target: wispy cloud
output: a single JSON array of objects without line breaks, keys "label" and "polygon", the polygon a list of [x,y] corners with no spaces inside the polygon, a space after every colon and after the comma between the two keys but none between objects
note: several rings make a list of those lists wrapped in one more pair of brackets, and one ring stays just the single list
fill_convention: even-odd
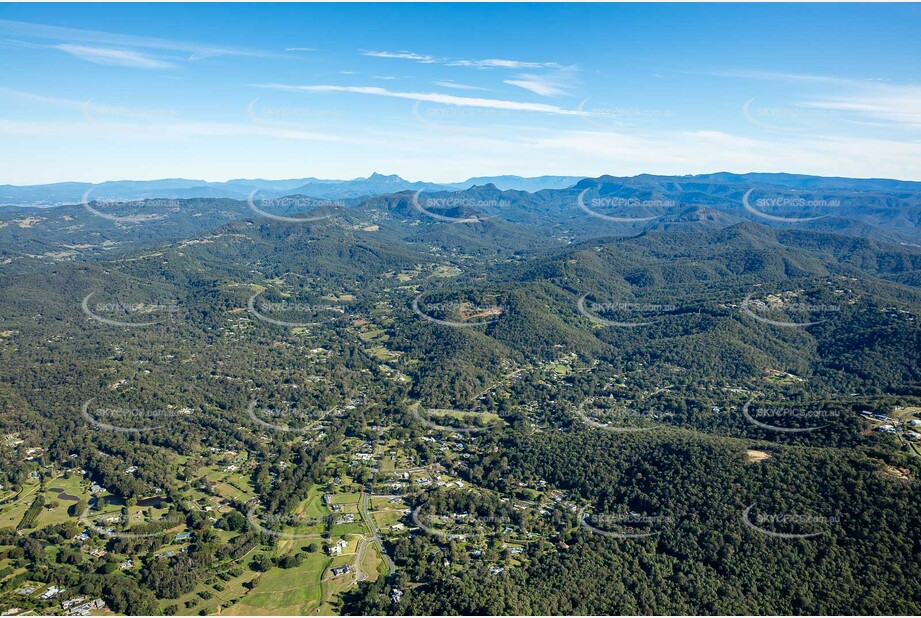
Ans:
[{"label": "wispy cloud", "polygon": [[405,51],[389,52],[391,51],[382,51],[360,50],[362,55],[371,57],[393,59],[404,59],[426,64],[440,62],[442,61],[432,56],[419,54],[413,52]]},{"label": "wispy cloud", "polygon": [[133,107],[115,106],[97,103],[91,98],[83,100],[48,96],[6,88],[0,86],[0,96],[3,96],[41,105],[81,112],[88,120],[102,117],[115,118],[113,117],[144,119],[150,119],[172,117],[178,116],[178,112],[174,111],[148,109]]},{"label": "wispy cloud", "polygon": [[515,111],[533,112],[566,116],[586,116],[587,112],[565,109],[554,105],[472,97],[464,97],[440,93],[398,92],[379,87],[356,86],[316,85],[301,86],[278,84],[263,84],[258,87],[294,92],[330,93],[337,92],[360,94],[468,107],[499,109]]},{"label": "wispy cloud", "polygon": [[476,60],[468,59],[455,59],[424,54],[404,50],[396,51],[381,51],[359,50],[362,55],[372,57],[392,59],[403,59],[425,64],[431,64],[436,63],[454,67],[468,67],[482,69],[510,69],[514,70],[529,69],[563,69],[563,65],[553,62],[535,62],[493,58]]},{"label": "wispy cloud", "polygon": [[561,82],[563,81],[551,76],[545,76],[533,74],[523,74],[516,77],[516,79],[504,80],[504,83],[522,88],[542,96],[553,96],[568,94],[568,87]]},{"label": "wispy cloud", "polygon": [[150,69],[164,69],[173,67],[176,65],[140,52],[120,49],[94,47],[70,44],[61,44],[54,47],[81,60],[103,65]]},{"label": "wispy cloud", "polygon": [[564,66],[554,62],[528,62],[515,60],[503,59],[465,60],[452,60],[446,63],[448,66],[469,67],[484,69],[491,69],[495,68],[506,69],[558,69]]},{"label": "wispy cloud", "polygon": [[433,84],[446,88],[459,90],[474,91],[482,91],[487,90],[486,88],[450,81],[437,81]]},{"label": "wispy cloud", "polygon": [[866,117],[892,124],[911,127],[917,129],[921,128],[921,87],[907,86],[894,87],[886,86],[873,87],[865,92],[804,101],[801,105],[808,108],[843,112]]},{"label": "wispy cloud", "polygon": [[770,71],[744,70],[726,70],[724,71],[712,71],[705,74],[719,77],[738,78],[746,79],[819,83],[843,85],[852,83],[856,81],[851,79],[832,76],[828,76]]},{"label": "wispy cloud", "polygon": [[188,54],[188,60],[197,60],[210,57],[229,56],[276,57],[280,54],[234,47],[212,45],[152,37],[146,37],[41,24],[0,19],[0,33],[32,39],[57,41],[73,46],[83,43],[90,47],[113,47],[125,49],[149,49],[164,50]]},{"label": "wispy cloud", "polygon": [[316,51],[314,48],[304,47],[290,47],[285,49],[286,52],[311,52]]},{"label": "wispy cloud", "polygon": [[845,113],[857,118],[863,117],[890,124],[916,129],[921,127],[921,86],[890,83],[886,80],[878,78],[861,79],[819,75],[757,71],[726,71],[712,73],[718,76],[752,79],[785,81],[820,86],[824,92],[820,94],[800,95],[796,106]]}]

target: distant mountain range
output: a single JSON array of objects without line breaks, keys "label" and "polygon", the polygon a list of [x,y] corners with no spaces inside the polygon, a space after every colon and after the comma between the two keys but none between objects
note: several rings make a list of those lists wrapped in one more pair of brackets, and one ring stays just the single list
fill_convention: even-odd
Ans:
[{"label": "distant mountain range", "polygon": [[921,183],[886,179],[860,179],[775,173],[735,174],[720,172],[709,174],[678,176],[661,176],[645,174],[631,177],[602,176],[596,179],[577,176],[551,176],[525,177],[509,175],[476,177],[457,183],[412,182],[395,175],[372,174],[368,177],[349,180],[332,180],[309,177],[283,180],[241,179],[219,182],[185,179],[168,179],[144,181],[111,181],[95,184],[91,183],[69,182],[39,185],[0,185],[0,205],[45,206],[80,203],[89,190],[88,200],[111,199],[131,201],[150,199],[226,198],[244,200],[256,190],[258,199],[300,195],[323,199],[353,200],[408,191],[458,191],[480,186],[492,185],[499,190],[535,193],[546,190],[564,190],[574,186],[617,185],[625,189],[659,190],[674,194],[690,190],[708,192],[708,188],[741,185],[757,186],[773,185],[812,191],[831,190],[846,190],[858,193],[885,192],[921,192]]},{"label": "distant mountain range", "polygon": [[89,199],[118,199],[122,200],[220,198],[245,199],[256,190],[260,199],[290,195],[302,195],[325,199],[352,199],[393,193],[409,190],[441,191],[466,189],[478,185],[492,184],[503,190],[520,190],[534,192],[545,189],[564,189],[577,183],[583,177],[563,176],[544,176],[532,178],[513,176],[480,177],[461,182],[443,184],[407,181],[399,176],[374,173],[370,177],[350,180],[330,180],[311,177],[285,180],[237,179],[223,182],[183,179],[168,179],[144,181],[111,181],[95,184],[91,183],[69,182],[38,185],[0,185],[0,203],[7,205],[48,206],[81,202],[86,192],[90,191]]},{"label": "distant mountain range", "polygon": [[[571,177],[518,178],[498,177],[498,182],[526,184],[533,191],[501,188],[487,178],[470,179],[471,187],[462,190],[430,183],[411,183],[396,176],[377,176],[345,182],[304,179],[282,181],[230,181],[211,188],[187,184],[184,190],[218,192],[233,184],[239,192],[236,197],[158,198],[135,201],[161,183],[191,183],[195,181],[162,181],[106,183],[91,192],[85,205],[78,198],[65,205],[38,209],[0,204],[0,264],[15,270],[31,268],[33,264],[96,258],[192,237],[238,220],[257,220],[271,215],[297,218],[309,211],[332,217],[351,229],[374,229],[406,242],[453,251],[499,255],[563,245],[597,237],[628,237],[655,231],[723,229],[748,221],[784,229],[798,229],[887,242],[921,245],[921,183],[892,180],[832,178],[783,174],[715,174],[696,176],[652,176],[583,178],[568,187],[533,190],[541,184],[566,184]],[[275,195],[297,195],[311,197],[262,204],[261,199]],[[246,200],[256,182],[267,185],[251,205]],[[46,203],[49,186],[72,196],[75,184],[45,186]],[[134,198],[119,197],[115,204],[99,198],[115,195],[113,187]],[[18,188],[38,192],[40,187]]]}]

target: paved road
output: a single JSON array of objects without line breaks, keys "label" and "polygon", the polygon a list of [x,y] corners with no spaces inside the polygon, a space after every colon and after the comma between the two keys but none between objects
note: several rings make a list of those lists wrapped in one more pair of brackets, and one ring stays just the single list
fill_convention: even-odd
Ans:
[{"label": "paved road", "polygon": [[374,541],[379,545],[381,554],[386,562],[391,573],[395,573],[396,569],[395,565],[389,555],[387,554],[377,528],[371,518],[368,507],[369,499],[369,494],[363,491],[361,497],[359,504],[360,513],[365,520],[371,532]]},{"label": "paved road", "polygon": [[[377,543],[380,548],[380,552],[387,564],[391,574],[395,573],[396,569],[395,564],[387,553],[382,540],[369,512],[369,494],[362,488],[361,497],[359,503],[359,510],[367,525],[372,534],[373,540]],[[376,454],[379,454],[380,446],[379,444],[375,447]],[[369,482],[369,487],[373,487],[374,477]]]}]

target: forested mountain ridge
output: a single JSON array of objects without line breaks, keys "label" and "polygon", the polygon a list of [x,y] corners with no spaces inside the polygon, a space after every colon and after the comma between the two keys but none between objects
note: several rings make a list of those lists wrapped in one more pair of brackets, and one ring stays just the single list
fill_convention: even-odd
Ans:
[{"label": "forested mountain ridge", "polygon": [[[40,597],[51,585],[103,600],[117,613],[173,614],[261,612],[372,614],[915,613],[919,612],[919,445],[911,435],[921,420],[921,253],[917,242],[891,242],[915,233],[911,225],[845,216],[820,221],[778,222],[755,215],[740,205],[747,178],[717,176],[705,191],[682,180],[640,177],[530,193],[486,185],[463,191],[404,191],[351,202],[284,201],[268,203],[227,200],[181,200],[162,213],[160,205],[89,203],[99,212],[129,219],[109,220],[80,205],[38,211],[39,222],[1,215],[4,263],[0,281],[0,603],[48,613],[61,611],[59,601]],[[912,187],[879,182],[871,190],[908,192],[873,204],[872,212],[914,213]],[[578,202],[616,220],[635,213],[630,202],[610,201],[632,193],[655,218],[625,222],[591,215]],[[848,182],[797,178],[830,196],[856,190]],[[292,580],[317,595],[294,599],[278,593]],[[758,178],[761,188],[788,178]]]}]

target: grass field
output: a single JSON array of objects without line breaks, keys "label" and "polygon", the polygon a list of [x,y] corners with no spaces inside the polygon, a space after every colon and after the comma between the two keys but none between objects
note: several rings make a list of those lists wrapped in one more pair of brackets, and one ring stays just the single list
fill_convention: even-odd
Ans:
[{"label": "grass field", "polygon": [[425,415],[432,418],[446,418],[448,417],[460,420],[476,420],[483,423],[490,423],[500,420],[499,415],[491,412],[480,412],[440,409],[426,409]]},{"label": "grass field", "polygon": [[290,569],[274,568],[258,577],[255,587],[244,596],[241,601],[221,613],[228,615],[315,615],[323,602],[323,588],[321,578],[331,560],[326,556],[318,552],[306,554],[303,563],[298,567]]}]

